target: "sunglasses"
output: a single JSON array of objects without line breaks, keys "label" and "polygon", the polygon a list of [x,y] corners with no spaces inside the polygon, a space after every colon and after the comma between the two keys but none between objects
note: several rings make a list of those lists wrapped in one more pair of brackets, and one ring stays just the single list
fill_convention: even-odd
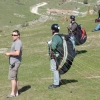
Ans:
[{"label": "sunglasses", "polygon": [[17,35],[11,34],[13,35],[11,36],[19,36]]}]

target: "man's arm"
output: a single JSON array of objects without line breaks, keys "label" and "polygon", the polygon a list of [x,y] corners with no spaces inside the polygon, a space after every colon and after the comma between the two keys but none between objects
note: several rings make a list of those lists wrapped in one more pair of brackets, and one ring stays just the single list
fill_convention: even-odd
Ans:
[{"label": "man's arm", "polygon": [[8,56],[19,56],[20,54],[20,50],[17,50],[13,52],[6,52],[5,55]]},{"label": "man's arm", "polygon": [[77,26],[77,24],[75,22],[72,26],[71,31],[72,29],[72,32],[76,30]]}]

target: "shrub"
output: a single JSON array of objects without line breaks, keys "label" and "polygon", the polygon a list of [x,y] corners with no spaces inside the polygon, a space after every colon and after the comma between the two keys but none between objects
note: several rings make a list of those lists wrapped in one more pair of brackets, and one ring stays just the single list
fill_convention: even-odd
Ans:
[{"label": "shrub", "polygon": [[83,0],[84,5],[85,4],[88,4],[88,0]]}]

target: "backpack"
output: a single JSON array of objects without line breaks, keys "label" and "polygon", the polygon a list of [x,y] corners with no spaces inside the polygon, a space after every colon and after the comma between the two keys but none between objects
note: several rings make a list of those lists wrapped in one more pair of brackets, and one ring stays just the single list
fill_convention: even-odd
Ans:
[{"label": "backpack", "polygon": [[82,25],[77,24],[77,28],[74,32],[75,41],[75,45],[80,45],[85,43],[87,39],[87,35],[85,29],[80,26]]},{"label": "backpack", "polygon": [[58,68],[60,74],[63,74],[67,72],[70,68],[75,57],[75,49],[73,49],[73,45],[69,38],[69,35],[61,34],[56,34],[58,35],[62,38],[63,42],[63,52],[64,50],[63,54],[64,52],[62,60]]}]

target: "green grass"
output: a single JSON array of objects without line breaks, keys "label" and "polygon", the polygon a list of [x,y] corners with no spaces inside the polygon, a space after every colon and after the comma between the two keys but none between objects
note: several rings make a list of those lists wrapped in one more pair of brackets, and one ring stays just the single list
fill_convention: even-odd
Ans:
[{"label": "green grass", "polygon": [[[67,34],[67,29],[66,27],[68,26],[69,22],[62,22],[62,17],[60,17],[55,20],[48,20],[47,22],[43,23],[38,23],[34,25],[26,27],[20,28],[18,28],[21,33],[21,39],[23,43],[23,58],[19,71],[19,91],[21,91],[21,93],[19,97],[14,98],[14,100],[99,100],[100,96],[100,60],[100,31],[95,32],[91,32],[98,23],[94,23],[95,18],[97,18],[97,14],[93,14],[95,15],[89,15],[85,17],[77,17],[76,20],[79,23],[86,29],[88,38],[85,44],[76,47],[76,50],[78,50],[78,54],[75,58],[71,68],[66,74],[62,75],[62,81],[63,79],[65,84],[60,86],[60,88],[54,89],[49,90],[48,87],[53,81],[53,75],[50,69],[48,51],[47,45],[47,41],[51,39],[52,35],[51,34],[50,26],[54,23],[58,23],[61,27],[61,31],[59,32]],[[0,53],[0,92],[1,90],[0,96],[0,100],[9,100],[11,99],[6,99],[6,97],[11,91],[11,85],[9,81],[7,80],[8,70],[8,65],[9,67],[8,61],[8,57],[5,56],[4,53]],[[14,27],[5,27],[3,31],[3,32],[0,33],[0,48],[8,48],[7,52],[8,51],[10,50],[11,42],[12,44],[12,39],[11,34],[12,30],[16,29],[16,27],[12,26]],[[25,2],[26,6],[27,5],[31,5],[31,1],[27,4],[27,0]],[[35,0],[33,1],[36,3],[39,1]],[[41,10],[42,11],[43,11],[45,7]],[[5,2],[9,3],[7,0]],[[20,0],[21,2],[25,0]]]},{"label": "green grass", "polygon": [[[99,94],[100,92],[100,78],[97,76],[100,76],[100,61],[99,63],[100,56],[100,52],[99,54],[100,49],[100,45],[99,39],[100,41],[100,35],[99,31],[97,32],[91,32],[91,31],[94,27],[96,24],[93,20],[95,19],[96,15],[90,15],[85,17],[79,18],[77,18],[77,22],[81,23],[82,25],[87,31],[88,38],[86,43],[80,46],[75,47],[79,52],[75,58],[73,64],[71,68],[66,74],[62,75],[62,79],[64,80],[65,84],[60,86],[60,88],[48,90],[48,85],[52,83],[53,79],[53,75],[51,71],[50,70],[48,52],[47,48],[47,44],[46,42],[51,39],[51,34],[50,27],[52,23],[58,23],[61,27],[61,33],[66,33],[67,35],[67,31],[66,28],[69,22],[64,22],[63,24],[61,20],[48,21],[44,23],[40,23],[35,25],[19,29],[21,32],[21,39],[23,43],[23,58],[22,63],[19,70],[19,91],[21,91],[21,93],[19,97],[13,98],[16,100],[99,100],[100,96]],[[0,100],[6,100],[6,97],[9,92],[10,94],[11,88],[10,83],[7,79],[8,67],[8,59],[5,55],[1,53],[0,56],[0,84],[0,89],[1,93],[0,96]],[[10,49],[10,47],[12,40],[10,33],[12,29],[9,29],[9,31],[1,34],[0,39],[0,48],[8,48],[8,52]]]}]

